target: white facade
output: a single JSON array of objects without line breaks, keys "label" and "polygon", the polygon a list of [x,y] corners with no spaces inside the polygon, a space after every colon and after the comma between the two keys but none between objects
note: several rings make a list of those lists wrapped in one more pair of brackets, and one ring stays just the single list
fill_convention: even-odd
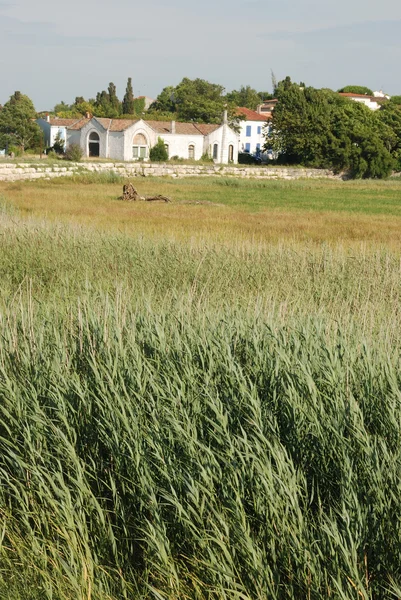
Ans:
[{"label": "white facade", "polygon": [[341,96],[348,98],[353,101],[361,103],[368,107],[369,109],[374,111],[379,109],[382,105],[383,101],[387,100],[390,98],[379,92],[375,92],[373,96],[368,95],[356,94],[348,92],[350,93],[340,93]]},{"label": "white facade", "polygon": [[267,128],[268,122],[266,116],[255,111],[241,107],[237,109],[238,114],[245,115],[245,120],[240,121],[239,146],[239,151],[249,153],[253,155],[261,153],[266,140]]},{"label": "white facade", "polygon": [[76,123],[79,119],[72,119],[52,118],[48,117],[44,119],[42,118],[35,120],[44,133],[44,139],[45,147],[53,147],[58,133],[60,137],[64,142],[64,146],[66,146],[67,136],[67,127]]},{"label": "white facade", "polygon": [[139,160],[149,160],[149,149],[157,144],[159,136],[164,142],[170,158],[176,156],[180,158],[199,160],[203,154],[208,153],[218,163],[238,162],[238,134],[228,126],[227,122],[217,125],[171,122],[145,121],[141,119],[135,121],[129,120],[94,118],[84,119],[67,129],[67,146],[74,143],[81,145],[84,157],[97,157],[126,161]]}]

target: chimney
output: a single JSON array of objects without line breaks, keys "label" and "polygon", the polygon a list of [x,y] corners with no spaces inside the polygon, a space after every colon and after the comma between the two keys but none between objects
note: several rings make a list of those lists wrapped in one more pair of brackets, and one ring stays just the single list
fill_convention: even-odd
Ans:
[{"label": "chimney", "polygon": [[171,121],[171,133],[174,134],[176,133],[176,123],[175,121]]},{"label": "chimney", "polygon": [[49,114],[46,114],[46,121],[49,122],[50,122],[50,118]]},{"label": "chimney", "polygon": [[91,119],[92,117],[91,113],[87,112],[86,112],[85,116],[87,119]]},{"label": "chimney", "polygon": [[227,109],[225,109],[223,115],[223,124],[228,124],[228,118]]}]

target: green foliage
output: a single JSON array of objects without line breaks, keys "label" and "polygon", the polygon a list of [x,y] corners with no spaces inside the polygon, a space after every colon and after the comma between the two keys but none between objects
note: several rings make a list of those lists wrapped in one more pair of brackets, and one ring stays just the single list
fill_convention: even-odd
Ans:
[{"label": "green foliage", "polygon": [[82,158],[83,154],[83,150],[79,144],[70,144],[66,150],[65,155],[65,159],[69,161],[75,162],[79,162]]},{"label": "green foliage", "polygon": [[118,118],[122,111],[122,105],[117,96],[116,90],[116,86],[111,82],[108,87],[108,92],[104,91],[97,93],[96,99],[94,103],[94,109],[96,116],[102,117],[113,118]]},{"label": "green foliage", "polygon": [[234,104],[239,107],[245,107],[250,109],[255,110],[262,100],[261,95],[254,89],[248,85],[246,86],[241,86],[240,90],[234,90],[226,95],[226,99],[230,102]]},{"label": "green foliage", "polygon": [[395,95],[390,98],[390,103],[394,104],[401,105],[401,95]]},{"label": "green foliage", "polygon": [[394,158],[396,163],[396,169],[401,172],[401,104],[389,102],[382,106],[382,108],[377,113],[378,121],[383,124],[383,131],[387,132],[387,135],[385,139],[385,143],[387,148]]},{"label": "green foliage", "polygon": [[146,103],[145,98],[135,98],[133,102],[134,114],[137,115],[142,115],[142,114],[145,110],[145,105]]},{"label": "green foliage", "polygon": [[73,110],[74,105],[69,105],[63,101],[61,101],[61,102],[55,105],[53,111],[57,116],[60,113],[68,112],[72,110]]},{"label": "green foliage", "polygon": [[338,90],[338,92],[347,93],[352,93],[357,94],[368,95],[372,96],[373,95],[373,91],[369,88],[364,86],[353,85],[349,85],[342,88]]},{"label": "green foliage", "polygon": [[132,78],[128,78],[126,90],[123,100],[122,105],[122,112],[125,114],[132,114],[136,112],[134,106],[134,97],[132,83]]},{"label": "green foliage", "polygon": [[351,177],[371,177],[380,178],[389,176],[394,165],[394,160],[385,142],[392,135],[389,127],[383,125],[376,114],[363,105],[344,98],[329,90],[319,90],[309,87],[304,87],[294,83],[287,77],[284,81],[279,83],[277,90],[278,102],[273,114],[271,131],[264,148],[271,148],[280,154],[279,160],[293,164],[301,164],[314,167],[332,168],[339,171],[348,171]]},{"label": "green foliage", "polygon": [[4,146],[9,145],[14,145],[20,147],[23,152],[27,148],[41,147],[43,136],[40,127],[33,121],[36,117],[36,112],[33,104],[29,97],[16,91],[0,111],[0,145]]},{"label": "green foliage", "polygon": [[215,123],[222,123],[224,111],[227,107],[230,124],[235,125],[238,123],[238,117],[236,113],[236,102],[227,102],[228,98],[224,95],[224,87],[220,85],[211,83],[202,79],[191,80],[185,77],[176,87],[169,86],[164,89],[151,106],[149,112],[152,117],[155,112],[162,112],[166,114],[175,114],[175,120],[186,122]]},{"label": "green foliage", "polygon": [[60,132],[58,132],[55,138],[53,146],[53,149],[56,154],[63,154],[64,152],[65,141],[63,137],[61,136]]},{"label": "green foliage", "polygon": [[149,157],[151,161],[160,162],[169,160],[168,159],[168,153],[165,147],[165,143],[162,138],[159,137],[157,142],[156,145],[151,148],[150,149],[149,153]]}]

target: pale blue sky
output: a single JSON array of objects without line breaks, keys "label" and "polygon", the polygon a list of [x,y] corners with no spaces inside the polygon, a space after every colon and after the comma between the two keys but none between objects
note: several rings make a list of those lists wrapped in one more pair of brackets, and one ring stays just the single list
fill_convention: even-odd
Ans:
[{"label": "pale blue sky", "polygon": [[72,102],[77,95],[93,97],[112,81],[116,84],[119,97],[123,96],[128,76],[133,78],[134,94],[155,97],[166,85],[176,85],[183,77],[202,78],[221,84],[229,91],[248,84],[259,90],[271,90],[271,69],[279,80],[289,75],[295,80],[317,87],[330,87],[334,89],[351,84],[365,85],[392,94],[401,94],[401,2],[397,0],[299,0],[173,0],[167,2],[160,0],[70,0],[58,6],[54,0],[0,0],[0,103],[4,103],[16,89],[32,97],[38,111],[50,109],[59,101]]}]

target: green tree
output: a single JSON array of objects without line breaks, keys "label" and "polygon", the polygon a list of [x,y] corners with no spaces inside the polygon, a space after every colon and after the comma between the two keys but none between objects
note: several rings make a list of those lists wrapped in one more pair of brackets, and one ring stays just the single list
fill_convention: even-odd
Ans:
[{"label": "green tree", "polygon": [[132,114],[135,112],[134,97],[132,83],[132,78],[128,78],[126,90],[123,100],[122,105],[122,110],[123,114]]},{"label": "green tree", "polygon": [[239,107],[245,107],[250,109],[255,110],[262,100],[260,94],[254,89],[247,85],[248,86],[243,86],[238,90],[234,90],[226,95],[226,99],[230,102],[234,104]]},{"label": "green tree", "polygon": [[156,145],[151,148],[149,152],[149,157],[151,161],[161,162],[163,161],[167,161],[168,159],[168,153],[165,147],[165,143],[162,138],[159,137],[157,142]]},{"label": "green tree", "polygon": [[116,95],[116,89],[114,84],[110,83],[108,89],[108,93],[104,90],[97,93],[95,102],[94,107],[96,116],[103,117],[113,118],[117,118],[120,114],[120,106],[119,101]]},{"label": "green tree", "polygon": [[17,90],[5,104],[0,113],[0,137],[1,145],[14,145],[18,147],[23,151],[29,148],[36,148],[40,147],[43,136],[39,126],[35,123],[36,113],[33,103],[28,96],[22,94]]},{"label": "green tree", "polygon": [[390,98],[390,103],[394,104],[401,105],[401,95],[395,95]]},{"label": "green tree", "polygon": [[385,143],[387,148],[393,157],[396,163],[395,167],[397,171],[401,171],[401,105],[399,104],[389,102],[384,104],[380,110],[375,113],[381,125],[383,137],[386,133]]},{"label": "green tree", "polygon": [[387,177],[395,163],[386,142],[392,135],[390,128],[380,121],[376,114],[363,105],[342,97],[330,90],[319,90],[293,83],[289,77],[284,80],[277,85],[277,105],[272,116],[271,132],[264,148],[272,148],[279,153],[282,161],[316,167],[324,167],[347,171],[353,177]]},{"label": "green tree", "polygon": [[121,103],[117,96],[116,87],[114,83],[110,82],[108,88],[108,97],[110,106],[112,110],[116,112],[116,116],[120,116],[122,110]]},{"label": "green tree", "polygon": [[63,154],[64,152],[64,147],[65,143],[64,139],[61,135],[60,131],[59,131],[56,136],[54,140],[53,149],[56,154]]},{"label": "green tree", "polygon": [[70,105],[69,105],[63,101],[61,101],[61,102],[55,105],[53,111],[56,115],[61,112],[71,111],[73,107]]},{"label": "green tree", "polygon": [[172,115],[177,121],[192,121],[202,123],[221,123],[224,110],[227,108],[230,124],[235,126],[238,121],[238,117],[236,114],[236,104],[228,100],[224,93],[224,87],[220,85],[211,83],[202,79],[191,80],[185,77],[175,88],[171,86],[164,88],[153,104],[152,104],[148,113],[149,118],[153,118],[153,115],[161,112],[167,115]]},{"label": "green tree", "polygon": [[368,95],[372,96],[373,95],[373,91],[369,88],[364,86],[353,85],[349,85],[342,88],[337,91],[340,93],[352,93],[357,94]]}]

